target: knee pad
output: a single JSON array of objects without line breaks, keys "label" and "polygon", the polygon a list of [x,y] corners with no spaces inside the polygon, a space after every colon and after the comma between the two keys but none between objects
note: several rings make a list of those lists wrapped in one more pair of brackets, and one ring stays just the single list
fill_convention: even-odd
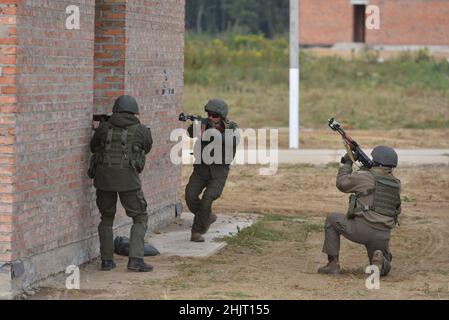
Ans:
[{"label": "knee pad", "polygon": [[336,218],[340,215],[337,213],[329,213],[326,218],[325,225],[327,227],[329,227],[339,219]]},{"label": "knee pad", "polygon": [[101,221],[102,225],[109,226],[113,227],[114,217],[108,216],[101,216]]},{"label": "knee pad", "polygon": [[148,215],[146,214],[140,214],[133,218],[133,222],[139,224],[143,224],[145,227],[146,229],[148,222]]}]

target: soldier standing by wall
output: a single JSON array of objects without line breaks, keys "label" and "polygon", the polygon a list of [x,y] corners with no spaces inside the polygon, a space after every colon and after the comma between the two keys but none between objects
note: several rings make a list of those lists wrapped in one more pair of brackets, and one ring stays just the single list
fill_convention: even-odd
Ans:
[{"label": "soldier standing by wall", "polygon": [[143,170],[145,165],[145,156],[150,152],[152,145],[152,139],[150,130],[142,124],[136,116],[139,112],[137,102],[133,97],[125,95],[118,98],[113,107],[113,114],[107,122],[102,122],[96,131],[90,145],[93,154],[89,170],[89,176],[94,179],[94,185],[96,189],[96,202],[101,214],[101,221],[98,227],[101,257],[101,270],[107,271],[116,267],[113,258],[113,223],[116,211],[116,205],[118,196],[128,216],[134,220],[131,228],[128,270],[145,272],[153,270],[152,266],[144,262],[144,239],[148,223],[147,204],[141,186],[139,175]]},{"label": "soldier standing by wall", "polygon": [[396,225],[401,211],[400,188],[400,181],[394,177],[392,173],[398,162],[398,156],[392,148],[385,146],[377,146],[372,152],[374,165],[372,169],[353,172],[352,167],[353,162],[347,154],[342,159],[343,166],[339,170],[337,178],[337,188],[341,191],[347,193],[354,193],[350,197],[348,212],[346,216],[339,213],[331,213],[327,216],[325,224],[325,238],[323,250],[328,256],[328,264],[317,271],[322,274],[331,274],[338,275],[340,271],[339,257],[340,245],[340,234],[351,241],[366,245],[370,264],[379,266],[380,276],[385,276],[390,272],[392,256],[389,249],[390,231]]},{"label": "soldier standing by wall", "polygon": [[[205,131],[210,129],[217,130],[221,133],[222,141],[222,154],[220,163],[214,162],[210,164],[205,164],[202,154],[203,149],[215,140],[207,141],[196,141],[201,144],[201,155],[194,156],[201,156],[201,163],[195,164],[193,172],[186,187],[185,194],[186,203],[190,210],[195,215],[191,233],[191,241],[196,242],[204,242],[205,240],[203,236],[208,230],[211,224],[215,222],[218,217],[212,211],[212,203],[220,197],[224,188],[230,169],[229,167],[234,158],[239,140],[238,136],[233,136],[232,139],[226,139],[226,135],[225,131],[230,130],[234,133],[238,129],[238,125],[227,118],[228,112],[228,106],[224,101],[217,99],[213,99],[206,104],[205,110],[208,114],[208,118],[201,121],[201,138]],[[226,157],[226,147],[232,147],[232,157]],[[194,137],[193,123],[188,129],[188,133],[190,137]],[[201,200],[198,196],[204,191]],[[232,146],[228,145],[232,142]]]}]

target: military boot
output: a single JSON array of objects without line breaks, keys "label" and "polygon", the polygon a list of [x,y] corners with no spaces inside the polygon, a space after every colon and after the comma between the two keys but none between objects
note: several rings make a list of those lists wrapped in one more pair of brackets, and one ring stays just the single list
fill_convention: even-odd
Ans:
[{"label": "military boot", "polygon": [[192,232],[191,237],[191,241],[194,242],[205,242],[205,240],[203,236],[199,233],[195,232]]},{"label": "military boot", "polygon": [[104,271],[109,271],[117,267],[114,261],[112,260],[102,260],[101,265],[101,270]]},{"label": "military boot", "polygon": [[131,258],[130,256],[128,263],[127,269],[131,271],[142,272],[148,272],[153,270],[153,266],[145,263],[143,259],[144,258]]},{"label": "military boot", "polygon": [[376,250],[373,255],[372,260],[372,265],[374,265],[378,267],[380,274],[381,277],[387,276],[391,269],[391,265],[389,260],[385,258],[381,250]]},{"label": "military boot", "polygon": [[318,269],[318,273],[321,274],[339,275],[341,270],[340,268],[338,256],[328,256],[328,261],[329,261],[327,265],[322,267]]}]

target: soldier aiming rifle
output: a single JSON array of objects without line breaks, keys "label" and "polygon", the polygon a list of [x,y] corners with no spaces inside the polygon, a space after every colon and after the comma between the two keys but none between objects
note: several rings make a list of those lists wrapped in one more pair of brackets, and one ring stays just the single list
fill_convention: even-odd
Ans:
[{"label": "soldier aiming rifle", "polygon": [[[338,172],[336,185],[339,190],[345,193],[351,193],[347,214],[333,213],[328,214],[325,223],[325,239],[322,251],[328,255],[328,264],[318,269],[318,273],[340,275],[339,253],[340,249],[340,235],[354,242],[365,245],[368,255],[370,265],[375,265],[379,268],[380,276],[386,276],[391,268],[392,255],[390,251],[389,244],[391,230],[398,224],[398,216],[401,212],[401,202],[400,195],[401,187],[400,180],[394,177],[393,172],[398,163],[398,156],[394,149],[387,146],[376,146],[372,151],[372,160],[365,154],[356,141],[348,136],[336,120],[332,118],[328,123],[329,127],[341,134],[348,153],[341,160],[342,165]],[[353,164],[356,160],[364,164],[360,170],[353,171]]]}]

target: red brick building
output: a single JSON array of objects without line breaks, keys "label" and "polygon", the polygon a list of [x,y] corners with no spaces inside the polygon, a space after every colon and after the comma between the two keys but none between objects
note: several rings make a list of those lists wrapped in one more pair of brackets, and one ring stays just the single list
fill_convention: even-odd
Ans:
[{"label": "red brick building", "polygon": [[[142,177],[150,214],[150,228],[166,223],[175,217],[175,209],[179,203],[180,167],[172,164],[169,156],[172,143],[168,142],[171,130],[177,126],[177,115],[182,111],[183,79],[184,14],[185,0],[26,0],[0,0],[0,274],[0,297],[10,297],[34,282],[51,274],[62,271],[71,264],[78,265],[98,256],[98,241],[97,228],[99,217],[95,202],[95,191],[86,174],[89,155],[89,143],[92,133],[92,114],[110,112],[115,98],[123,93],[135,96],[140,105],[142,122],[152,128],[154,144]],[[114,226],[117,233],[127,234],[131,220],[125,216],[120,206]],[[73,12],[67,8],[72,5],[79,8],[80,29],[68,29],[66,22]]]},{"label": "red brick building", "polygon": [[[360,42],[372,45],[440,45],[449,46],[449,0],[300,0],[300,40],[302,45],[333,45],[337,43]],[[371,15],[364,12],[369,5],[375,5],[380,9],[380,29],[365,29],[365,18]]]}]

